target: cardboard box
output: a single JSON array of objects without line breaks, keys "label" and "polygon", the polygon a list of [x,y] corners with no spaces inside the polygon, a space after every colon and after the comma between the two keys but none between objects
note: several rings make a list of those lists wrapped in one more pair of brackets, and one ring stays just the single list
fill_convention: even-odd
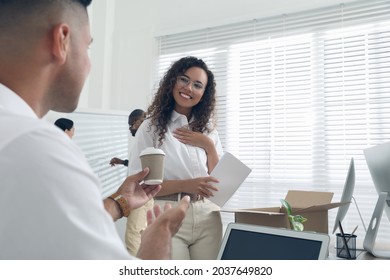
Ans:
[{"label": "cardboard box", "polygon": [[[333,197],[333,193],[327,192],[302,191],[296,190],[289,190],[285,198],[285,200],[292,206],[293,215],[301,215],[307,219],[307,221],[303,223],[305,231],[312,231],[324,233],[328,233],[328,210],[347,204],[345,203],[330,203]],[[277,207],[260,208],[242,209],[221,209],[222,212],[230,212],[235,214],[235,222],[240,223],[244,223],[267,226],[287,228],[291,228],[284,207],[281,206]]]}]

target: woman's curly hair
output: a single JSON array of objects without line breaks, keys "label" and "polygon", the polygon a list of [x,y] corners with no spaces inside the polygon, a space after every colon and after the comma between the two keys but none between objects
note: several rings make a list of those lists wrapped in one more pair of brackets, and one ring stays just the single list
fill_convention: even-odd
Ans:
[{"label": "woman's curly hair", "polygon": [[157,91],[152,102],[147,111],[148,117],[151,120],[150,125],[150,130],[153,125],[155,128],[154,134],[155,132],[158,136],[159,147],[162,145],[170,118],[175,105],[175,101],[173,95],[173,89],[177,81],[177,77],[184,74],[189,68],[198,67],[204,70],[207,74],[208,80],[204,93],[199,103],[192,108],[192,116],[194,117],[194,121],[189,124],[191,130],[199,132],[208,132],[212,131],[215,125],[214,114],[216,99],[216,85],[213,73],[208,68],[203,60],[192,56],[184,57],[173,63],[172,65],[161,80]]}]

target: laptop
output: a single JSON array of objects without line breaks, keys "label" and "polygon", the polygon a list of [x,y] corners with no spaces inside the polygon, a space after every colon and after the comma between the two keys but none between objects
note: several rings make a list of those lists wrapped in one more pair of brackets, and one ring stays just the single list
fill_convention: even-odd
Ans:
[{"label": "laptop", "polygon": [[237,223],[229,223],[226,229],[217,258],[219,260],[322,260],[327,258],[330,239],[329,235],[323,233],[319,233],[303,231],[296,231],[288,229]]}]

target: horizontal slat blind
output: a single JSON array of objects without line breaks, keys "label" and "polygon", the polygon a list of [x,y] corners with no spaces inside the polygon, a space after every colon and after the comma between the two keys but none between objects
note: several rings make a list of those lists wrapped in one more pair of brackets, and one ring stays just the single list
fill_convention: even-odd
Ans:
[{"label": "horizontal slat blind", "polygon": [[[340,199],[351,157],[355,158],[356,182],[354,194],[358,207],[351,205],[344,223],[348,231],[359,225],[357,234],[362,243],[364,236],[364,228],[358,214],[359,208],[367,227],[378,197],[364,159],[363,149],[390,140],[390,1],[363,1],[321,9],[238,23],[158,37],[160,55],[156,67],[156,82],[160,79],[172,62],[185,55],[194,55],[204,59],[215,73],[217,84],[218,128],[225,151],[231,151],[254,170],[226,206],[230,208],[262,207],[280,205],[279,200],[284,197],[289,189],[328,191],[334,192],[334,202]],[[379,238],[390,235],[390,224],[385,216]],[[337,209],[329,210],[329,227],[332,231]],[[224,214],[224,223],[232,221],[232,214]]]},{"label": "horizontal slat blind", "polygon": [[116,157],[124,159],[128,159],[128,145],[129,137],[127,121],[128,115],[89,113],[74,112],[68,116],[74,121],[75,131],[74,140],[84,153],[90,165],[101,181],[102,197],[106,197],[116,191],[127,175],[127,168],[111,167],[109,164],[111,158]]}]

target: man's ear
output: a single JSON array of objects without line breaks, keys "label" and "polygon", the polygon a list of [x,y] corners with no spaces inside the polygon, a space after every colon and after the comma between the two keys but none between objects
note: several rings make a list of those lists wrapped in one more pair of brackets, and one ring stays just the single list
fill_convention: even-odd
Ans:
[{"label": "man's ear", "polygon": [[55,59],[61,64],[65,63],[67,56],[69,48],[70,42],[70,29],[68,25],[66,24],[62,23],[55,26],[52,32],[52,53]]}]

